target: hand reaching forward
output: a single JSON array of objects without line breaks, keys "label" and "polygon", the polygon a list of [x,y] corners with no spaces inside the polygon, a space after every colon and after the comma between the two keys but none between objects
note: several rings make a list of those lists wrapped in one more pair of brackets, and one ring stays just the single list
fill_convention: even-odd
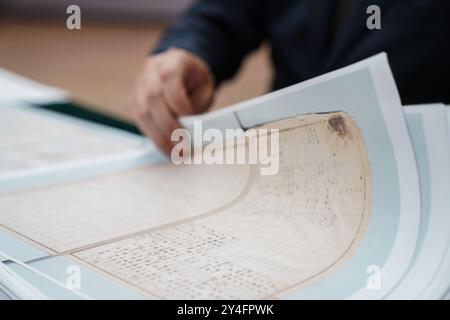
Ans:
[{"label": "hand reaching forward", "polygon": [[141,131],[156,144],[158,148],[166,154],[170,154],[172,148],[171,135],[174,130],[181,127],[177,119],[180,116],[194,114],[203,112],[211,105],[214,92],[214,82],[213,77],[208,67],[201,59],[185,50],[181,49],[170,49],[159,54],[146,58],[143,68],[138,78],[134,94],[134,113],[137,124]]}]

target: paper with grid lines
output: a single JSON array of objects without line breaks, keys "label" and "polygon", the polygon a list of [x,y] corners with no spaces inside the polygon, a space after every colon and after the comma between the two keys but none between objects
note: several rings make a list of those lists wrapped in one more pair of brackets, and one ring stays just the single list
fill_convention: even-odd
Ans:
[{"label": "paper with grid lines", "polygon": [[367,153],[361,133],[352,118],[343,112],[330,114],[308,115],[276,122],[264,127],[280,129],[280,171],[275,176],[261,176],[257,165],[176,166],[160,165],[68,184],[53,188],[45,188],[0,196],[0,207],[8,209],[2,213],[0,222],[3,226],[39,243],[55,253],[71,255],[112,276],[140,289],[153,298],[259,298],[280,297],[326,275],[348,258],[357,246],[364,233],[370,213],[371,201],[371,179]]}]

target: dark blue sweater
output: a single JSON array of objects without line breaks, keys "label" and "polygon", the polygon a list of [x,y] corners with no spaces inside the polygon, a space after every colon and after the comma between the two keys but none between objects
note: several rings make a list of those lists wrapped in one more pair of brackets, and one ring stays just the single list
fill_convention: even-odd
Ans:
[{"label": "dark blue sweater", "polygon": [[[273,89],[278,89],[316,76],[350,64],[382,51],[386,51],[404,104],[431,102],[450,102],[450,0],[354,0],[343,22],[337,25],[338,9],[337,0],[199,0],[169,29],[153,52],[160,52],[172,46],[184,48],[193,52],[205,60],[210,67],[218,84],[234,75],[244,57],[264,41],[270,44],[274,70]],[[369,30],[366,26],[366,21],[369,16],[366,12],[368,5],[377,4],[381,9],[381,30]]]}]

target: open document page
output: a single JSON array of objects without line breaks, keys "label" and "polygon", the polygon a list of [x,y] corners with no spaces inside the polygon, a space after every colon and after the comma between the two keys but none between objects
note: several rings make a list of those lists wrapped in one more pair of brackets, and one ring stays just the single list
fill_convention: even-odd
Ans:
[{"label": "open document page", "polygon": [[17,74],[5,69],[0,68],[0,85],[1,91],[0,100],[4,101],[9,100],[16,100],[29,103],[44,104],[63,101],[68,99],[68,93],[61,89],[43,84]]},{"label": "open document page", "polygon": [[[3,215],[3,224],[59,253],[69,253],[161,298],[267,298],[306,283],[340,264],[357,247],[367,225],[371,206],[371,179],[365,144],[358,129],[351,118],[343,113],[332,114],[313,115],[272,123],[271,127],[280,128],[280,172],[275,175],[261,176],[257,167],[244,165],[226,166],[156,166],[135,171],[134,182],[130,173],[29,192],[18,193],[3,197],[1,204],[10,214]],[[98,213],[99,203],[109,202],[102,215]],[[24,198],[28,198],[27,204],[18,205]],[[73,224],[84,227],[74,229]],[[146,196],[147,190],[154,190]],[[80,196],[83,202],[76,201]]]},{"label": "open document page", "polygon": [[37,185],[49,183],[53,180],[66,180],[77,173],[75,169],[83,167],[85,171],[106,171],[111,166],[124,166],[127,160],[133,162],[143,161],[152,151],[156,151],[143,137],[133,134],[80,120],[54,112],[32,107],[14,100],[0,102],[0,190],[10,190],[18,188],[25,188]]},{"label": "open document page", "polygon": [[[397,284],[412,258],[417,238],[420,209],[419,188],[414,157],[394,82],[385,55],[380,55],[349,67],[231,108],[230,115],[219,112],[226,119],[235,119],[224,125],[211,113],[204,124],[223,129],[236,122],[246,128],[254,127],[279,130],[279,171],[274,175],[260,175],[261,164],[187,165],[159,164],[36,189],[0,193],[0,223],[3,228],[47,250],[50,261],[56,255],[65,257],[136,290],[151,298],[316,298],[383,297]],[[382,288],[373,292],[367,286],[367,269],[376,266],[385,275]],[[254,152],[249,141],[233,148],[245,148],[247,154]],[[269,119],[270,110],[279,117]]]}]

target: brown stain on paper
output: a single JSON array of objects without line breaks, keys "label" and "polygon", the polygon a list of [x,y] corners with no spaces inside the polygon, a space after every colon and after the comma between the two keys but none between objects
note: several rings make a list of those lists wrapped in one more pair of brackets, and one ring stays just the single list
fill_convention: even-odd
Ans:
[{"label": "brown stain on paper", "polygon": [[333,132],[337,133],[340,137],[344,138],[350,135],[348,127],[344,118],[342,115],[336,115],[331,117],[328,121],[328,126]]}]

